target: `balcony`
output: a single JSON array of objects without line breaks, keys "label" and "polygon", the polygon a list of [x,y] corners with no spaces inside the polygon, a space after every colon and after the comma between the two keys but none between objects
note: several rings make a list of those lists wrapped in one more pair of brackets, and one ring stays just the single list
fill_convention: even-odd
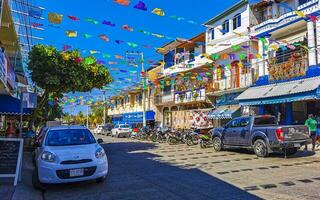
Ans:
[{"label": "balcony", "polygon": [[225,77],[224,79],[218,80],[214,80],[213,86],[214,88],[214,90],[213,94],[215,94],[220,95],[218,94],[223,93],[230,90],[231,91],[244,89],[249,87],[253,84],[255,79],[251,73],[245,73],[243,74],[237,74]]},{"label": "balcony", "polygon": [[178,104],[190,103],[204,101],[206,100],[206,92],[205,88],[200,88],[202,89],[197,89],[193,91],[189,90],[190,91],[179,92],[175,93],[175,103]]},{"label": "balcony", "polygon": [[306,56],[295,56],[298,54],[291,54],[291,56],[282,60],[276,59],[278,58],[273,58],[269,59],[269,81],[274,81],[289,80],[296,77],[305,76],[308,68],[308,57]]},{"label": "balcony", "polygon": [[159,95],[154,97],[154,104],[157,106],[172,104],[174,103],[174,99],[173,95],[169,94],[170,95]]},{"label": "balcony", "polygon": [[[306,0],[305,2],[301,2],[301,4],[295,4],[297,0],[290,0],[289,3],[283,3],[288,5],[293,11],[284,7],[285,6],[272,6],[271,10],[266,6],[267,2],[261,2],[255,5],[253,5],[254,14],[257,20],[258,24],[258,25],[254,26],[252,30],[256,32],[255,34],[283,25],[293,21],[299,18],[300,18],[296,13],[295,11],[300,11],[301,12],[305,14],[303,15],[311,14],[319,10],[318,5],[318,1],[320,0]],[[270,5],[269,8],[271,7]]]}]

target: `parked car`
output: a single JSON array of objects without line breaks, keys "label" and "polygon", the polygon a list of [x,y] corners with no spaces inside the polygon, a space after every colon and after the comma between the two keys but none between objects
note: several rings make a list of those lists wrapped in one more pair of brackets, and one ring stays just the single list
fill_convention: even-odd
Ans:
[{"label": "parked car", "polygon": [[93,130],[92,132],[95,134],[100,135],[103,133],[103,125],[99,125],[94,129]]},{"label": "parked car", "polygon": [[125,124],[117,124],[119,125],[115,125],[114,127],[111,131],[111,136],[114,137],[130,137],[132,131],[129,125]]},{"label": "parked car", "polygon": [[34,187],[39,188],[43,188],[45,184],[63,183],[74,182],[89,180],[95,180],[98,182],[103,182],[106,178],[108,171],[108,162],[106,154],[104,150],[100,145],[104,141],[101,139],[96,140],[90,131],[86,127],[80,126],[55,126],[51,127],[47,127],[43,128],[37,137],[35,144],[36,148],[34,152],[34,158],[35,168],[32,179]]},{"label": "parked car", "polygon": [[266,115],[262,116],[252,116],[235,118],[228,123],[223,127],[211,129],[214,149],[218,151],[224,148],[230,147],[245,148],[252,148],[257,156],[262,157],[266,157],[270,153],[279,151],[283,151],[288,155],[295,154],[299,148],[306,144],[312,143],[309,137],[309,130],[307,126],[301,125],[288,125],[284,126],[278,125],[276,118],[270,115]]},{"label": "parked car", "polygon": [[106,136],[111,135],[111,132],[114,127],[113,124],[107,124],[103,126],[102,129],[103,129],[102,134],[104,135],[108,135]]}]

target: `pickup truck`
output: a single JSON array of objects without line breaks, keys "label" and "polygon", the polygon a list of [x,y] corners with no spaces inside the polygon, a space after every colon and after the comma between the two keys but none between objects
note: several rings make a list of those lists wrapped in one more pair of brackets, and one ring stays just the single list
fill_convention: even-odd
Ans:
[{"label": "pickup truck", "polygon": [[266,157],[269,153],[276,152],[283,152],[287,155],[295,154],[299,148],[306,144],[312,143],[309,137],[309,130],[307,126],[301,125],[286,125],[284,126],[278,125],[276,118],[270,115],[264,115],[262,116],[251,116],[235,118],[229,122],[223,127],[215,128],[211,130],[212,140],[213,146],[215,151],[219,151],[224,148],[230,147],[241,148],[249,148],[254,150],[255,154],[259,157]]}]

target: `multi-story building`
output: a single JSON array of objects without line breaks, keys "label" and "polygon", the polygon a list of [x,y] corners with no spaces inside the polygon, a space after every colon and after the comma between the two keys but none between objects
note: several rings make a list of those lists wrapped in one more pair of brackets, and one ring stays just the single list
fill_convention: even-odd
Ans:
[{"label": "multi-story building", "polygon": [[320,22],[318,19],[320,13],[319,0],[287,0],[285,1],[262,1],[251,6],[253,14],[259,23],[251,27],[251,36],[259,41],[258,50],[262,56],[258,60],[255,64],[259,71],[259,79],[255,84],[255,86],[248,89],[237,98],[241,105],[259,108],[258,112],[261,114],[274,114],[282,124],[303,123],[309,113],[319,115],[320,107],[319,97],[320,73],[320,53],[319,49],[320,41]]},{"label": "multi-story building", "polygon": [[259,72],[257,67],[253,66],[252,64],[254,57],[258,54],[257,50],[258,42],[250,39],[250,27],[258,23],[254,15],[252,8],[247,0],[242,0],[223,12],[204,23],[207,28],[206,33],[206,53],[214,60],[213,67],[213,91],[207,94],[209,96],[214,100],[215,110],[209,113],[209,118],[214,120],[216,126],[220,125],[235,116],[247,111],[239,106],[238,101],[234,99],[242,92],[252,85],[256,81]]},{"label": "multi-story building", "polygon": [[[155,95],[155,104],[161,114],[160,115],[162,126],[165,126],[179,128],[188,128],[191,126],[196,126],[192,119],[193,113],[194,112],[205,112],[212,108],[212,104],[206,95],[209,92],[213,90],[212,79],[212,61],[205,56],[205,33],[202,33],[188,40],[178,39],[167,44],[160,48],[158,52],[163,55],[163,70],[161,75],[156,82],[155,87],[157,91]],[[207,122],[203,122],[203,126],[207,126]]]}]

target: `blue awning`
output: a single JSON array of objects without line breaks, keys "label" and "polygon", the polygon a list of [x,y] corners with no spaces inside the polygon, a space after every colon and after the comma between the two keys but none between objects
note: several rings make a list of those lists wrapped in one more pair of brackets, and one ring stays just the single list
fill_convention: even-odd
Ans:
[{"label": "blue awning", "polygon": [[[132,113],[124,113],[123,116],[123,122],[128,124],[143,123],[143,112],[134,112]],[[146,120],[149,121],[155,120],[155,112],[153,111],[146,111]]]},{"label": "blue awning", "polygon": [[[0,114],[3,115],[20,115],[21,101],[18,99],[8,95],[0,95]],[[31,113],[31,109],[25,108],[24,108],[22,112],[23,115],[30,115]]]},{"label": "blue awning", "polygon": [[230,105],[228,106],[221,106],[217,108],[218,109],[212,111],[208,114],[208,118],[211,119],[231,119],[237,115],[235,114],[239,114],[240,116],[240,106],[238,105]]}]

